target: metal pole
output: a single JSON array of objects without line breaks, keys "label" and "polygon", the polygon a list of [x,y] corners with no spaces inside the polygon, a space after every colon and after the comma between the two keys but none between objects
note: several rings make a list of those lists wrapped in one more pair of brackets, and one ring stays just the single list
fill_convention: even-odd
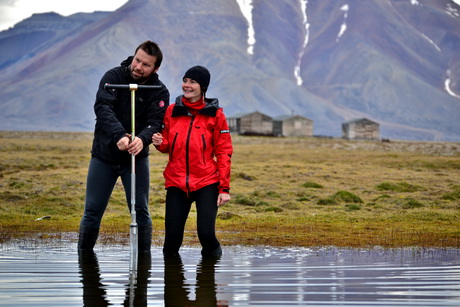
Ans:
[{"label": "metal pole", "polygon": [[[131,156],[131,213],[130,236],[130,271],[133,272],[137,271],[138,249],[138,227],[136,217],[136,211],[135,207],[136,203],[136,184],[135,161],[135,156],[133,153]],[[131,131],[132,129],[131,138],[131,142],[133,142],[135,138],[135,92],[138,88],[138,84],[129,84],[129,88],[131,92]]]},{"label": "metal pole", "polygon": [[[135,156],[133,153],[131,156],[131,206],[130,215],[131,213],[130,233],[130,279],[135,280],[137,271],[138,261],[138,227],[136,219],[136,186],[135,163]],[[133,142],[135,138],[135,91],[139,89],[161,89],[161,86],[155,85],[122,84],[114,84],[104,83],[104,89],[129,89],[131,93],[131,142]]]},{"label": "metal pole", "polygon": [[105,89],[127,89],[131,90],[134,85],[137,88],[134,90],[140,89],[138,90],[147,89],[160,89],[163,87],[160,85],[146,85],[128,84],[113,84],[105,83],[104,86]]}]

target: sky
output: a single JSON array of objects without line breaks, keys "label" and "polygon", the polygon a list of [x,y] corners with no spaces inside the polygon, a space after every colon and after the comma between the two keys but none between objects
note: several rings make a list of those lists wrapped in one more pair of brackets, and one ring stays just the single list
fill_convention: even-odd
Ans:
[{"label": "sky", "polygon": [[113,11],[120,7],[128,1],[126,0],[74,0],[70,1],[56,0],[0,0],[0,32],[14,26],[18,22],[29,17],[35,13],[41,13],[53,11],[62,15],[67,16],[79,12],[109,11]]}]

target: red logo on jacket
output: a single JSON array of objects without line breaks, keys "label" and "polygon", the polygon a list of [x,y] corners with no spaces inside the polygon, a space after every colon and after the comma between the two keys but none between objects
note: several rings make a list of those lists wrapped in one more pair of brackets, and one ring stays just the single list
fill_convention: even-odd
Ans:
[{"label": "red logo on jacket", "polygon": [[164,107],[165,105],[165,104],[163,100],[159,102],[159,106],[161,107]]}]

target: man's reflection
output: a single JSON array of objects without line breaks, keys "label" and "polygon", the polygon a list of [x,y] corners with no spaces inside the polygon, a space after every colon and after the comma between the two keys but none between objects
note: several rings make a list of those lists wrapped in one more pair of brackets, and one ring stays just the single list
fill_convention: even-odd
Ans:
[{"label": "man's reflection", "polygon": [[126,291],[126,296],[124,304],[125,307],[130,306],[142,307],[147,306],[147,292],[149,279],[151,275],[151,264],[152,264],[150,251],[141,251],[138,256],[138,264],[137,275],[133,283],[131,279]]},{"label": "man's reflection", "polygon": [[87,307],[92,306],[108,306],[109,302],[107,301],[106,286],[101,283],[101,278],[99,266],[97,256],[93,251],[79,251],[78,258],[79,262],[79,266],[81,277],[81,281],[83,288],[83,306]]},{"label": "man's reflection", "polygon": [[164,284],[165,282],[164,294],[165,306],[172,306],[176,307],[189,306],[227,306],[225,305],[218,305],[217,296],[217,292],[215,280],[215,268],[220,258],[212,257],[203,257],[197,267],[195,301],[190,300],[189,297],[191,287],[192,286],[186,283],[186,279],[184,275],[185,272],[182,260],[179,256],[168,257],[164,256]]},{"label": "man's reflection", "polygon": [[[108,302],[106,290],[107,286],[102,283],[99,265],[97,255],[92,251],[79,251],[79,264],[81,277],[81,281],[83,286],[83,306],[87,307],[94,306],[106,306],[113,305]],[[134,280],[130,280],[126,287],[126,294],[124,304],[124,306],[134,306],[139,307],[147,306],[147,293],[148,283],[151,273],[151,252],[143,252],[139,254],[138,263],[138,270]]]}]

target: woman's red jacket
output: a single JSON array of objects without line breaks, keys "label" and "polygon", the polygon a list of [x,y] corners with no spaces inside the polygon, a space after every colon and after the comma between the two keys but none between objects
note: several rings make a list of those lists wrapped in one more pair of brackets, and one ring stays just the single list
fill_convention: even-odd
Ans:
[{"label": "woman's red jacket", "polygon": [[231,136],[226,118],[216,99],[205,98],[206,106],[193,116],[182,103],[182,96],[178,96],[174,105],[170,105],[167,109],[164,117],[163,140],[162,144],[155,147],[161,152],[169,154],[169,160],[164,172],[165,187],[177,187],[189,193],[219,181],[219,193],[229,193],[230,185],[231,158],[233,151]]}]

